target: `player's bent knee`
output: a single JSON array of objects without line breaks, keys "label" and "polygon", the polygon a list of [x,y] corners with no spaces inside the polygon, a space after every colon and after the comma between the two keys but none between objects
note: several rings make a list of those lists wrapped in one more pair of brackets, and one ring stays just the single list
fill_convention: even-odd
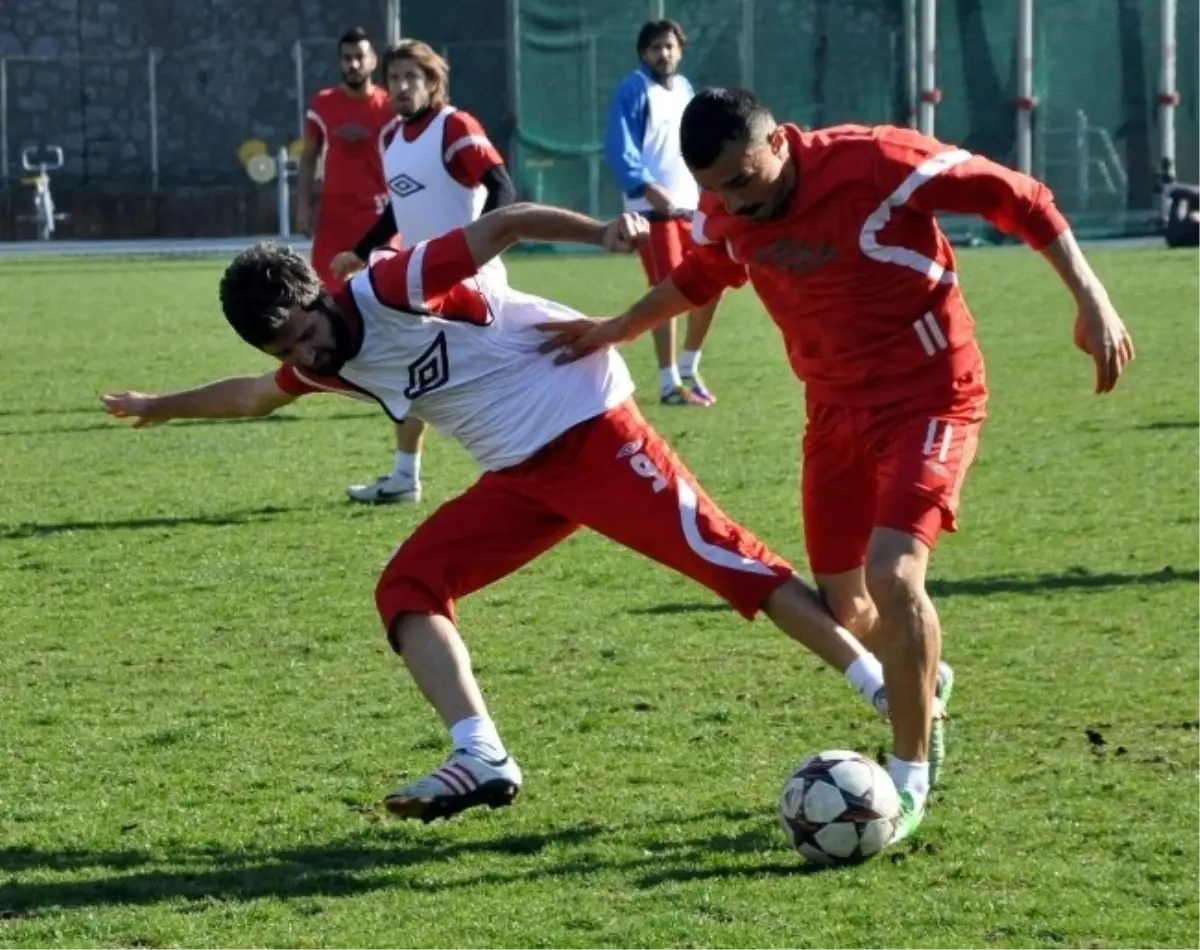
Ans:
[{"label": "player's bent knee", "polygon": [[376,587],[376,604],[389,644],[397,654],[402,654],[405,619],[414,616],[442,615],[452,622],[456,622],[453,599],[417,578],[388,570],[384,573]]},{"label": "player's bent knee", "polygon": [[925,559],[920,553],[908,552],[881,551],[876,553],[869,553],[865,566],[866,585],[871,599],[876,606],[911,601],[924,595],[925,571]]}]

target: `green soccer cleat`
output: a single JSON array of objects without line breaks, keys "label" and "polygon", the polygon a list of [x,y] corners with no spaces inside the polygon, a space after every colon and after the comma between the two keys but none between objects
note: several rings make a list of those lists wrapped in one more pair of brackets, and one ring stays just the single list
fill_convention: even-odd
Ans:
[{"label": "green soccer cleat", "polygon": [[[931,789],[935,787],[946,756],[945,728],[946,716],[946,708],[954,686],[954,671],[946,662],[939,662],[935,696],[936,702],[930,735],[929,754],[929,780]],[[889,716],[886,689],[880,688],[874,697],[872,703],[878,712],[886,718]]]},{"label": "green soccer cleat", "polygon": [[901,790],[899,794],[901,806],[900,815],[891,838],[888,844],[892,846],[911,837],[916,833],[924,818],[926,810],[924,804],[918,809],[910,792]]},{"label": "green soccer cleat", "polygon": [[952,693],[954,684],[954,672],[946,662],[939,662],[936,692],[937,704],[930,734],[929,755],[929,780],[931,789],[936,787],[945,761],[946,751],[945,735],[946,709]]}]

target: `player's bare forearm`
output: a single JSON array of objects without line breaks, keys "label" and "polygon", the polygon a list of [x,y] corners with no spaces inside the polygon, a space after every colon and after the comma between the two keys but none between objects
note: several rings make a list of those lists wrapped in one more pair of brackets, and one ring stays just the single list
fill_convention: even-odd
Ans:
[{"label": "player's bare forearm", "polygon": [[467,237],[476,261],[480,261],[480,252],[492,252],[487,259],[522,241],[558,241],[581,244],[602,245],[606,225],[596,219],[565,209],[525,202],[519,202],[495,210],[481,217],[467,228]]},{"label": "player's bare forearm", "polygon": [[280,389],[274,378],[274,372],[257,376],[229,377],[194,388],[163,394],[147,394],[135,392],[112,393],[102,397],[106,410],[117,418],[134,418],[139,425],[151,425],[178,419],[206,418],[210,419],[262,417],[298,398]]},{"label": "player's bare forearm", "polygon": [[1061,233],[1041,250],[1042,254],[1050,263],[1076,300],[1091,298],[1106,298],[1107,294],[1101,282],[1095,274],[1073,235],[1072,231],[1068,229]]},{"label": "player's bare forearm", "polygon": [[685,296],[672,279],[668,277],[654,287],[616,319],[623,325],[623,338],[629,341],[652,329],[693,308],[695,304]]}]

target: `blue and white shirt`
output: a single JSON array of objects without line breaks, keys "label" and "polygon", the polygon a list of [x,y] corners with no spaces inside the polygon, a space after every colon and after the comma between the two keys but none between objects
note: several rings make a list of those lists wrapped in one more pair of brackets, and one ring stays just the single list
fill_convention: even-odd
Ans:
[{"label": "blue and white shirt", "polygon": [[616,175],[625,198],[625,208],[630,211],[647,212],[652,208],[643,196],[644,186],[653,182],[666,190],[674,206],[681,211],[695,211],[699,200],[699,188],[683,160],[680,147],[680,124],[683,111],[695,94],[687,78],[677,74],[665,84],[644,64],[624,79],[618,88],[610,112],[605,144],[606,159]]}]

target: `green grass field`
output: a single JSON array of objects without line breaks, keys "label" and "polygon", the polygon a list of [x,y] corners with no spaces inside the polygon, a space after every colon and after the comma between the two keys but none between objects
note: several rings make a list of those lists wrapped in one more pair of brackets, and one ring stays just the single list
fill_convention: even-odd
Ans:
[{"label": "green grass field", "polygon": [[[430,770],[447,751],[443,733],[385,645],[371,598],[378,569],[425,512],[474,478],[467,455],[443,438],[430,439],[422,508],[364,510],[342,500],[344,484],[378,473],[391,460],[390,427],[365,405],[332,396],[306,400],[262,422],[181,424],[135,432],[101,414],[96,396],[107,389],[177,387],[270,365],[229,332],[215,304],[219,262],[31,261],[0,264],[5,373],[0,419],[4,464],[0,570],[4,590],[0,783],[0,946],[1017,947],[1197,946],[1198,422],[1197,257],[1183,252],[1101,252],[1093,259],[1136,337],[1140,357],[1115,395],[1093,397],[1091,364],[1070,346],[1071,303],[1038,257],[1016,249],[965,253],[961,267],[989,357],[993,415],[963,501],[962,530],[938,550],[932,582],[959,675],[947,778],[920,842],[856,869],[807,874],[776,824],[777,795],[792,766],[811,751],[848,746],[874,754],[889,736],[844,683],[763,621],[747,626],[705,591],[591,535],[579,535],[513,578],[462,603],[463,628],[503,734],[527,771],[527,789],[514,808],[425,827],[390,822],[377,803],[398,780]],[[803,566],[796,488],[801,398],[769,321],[746,291],[725,302],[703,368],[722,401],[712,411],[644,406],[725,508]],[[604,314],[642,290],[635,261],[599,258],[514,260],[513,284]],[[657,391],[648,341],[627,353],[646,394]]]}]

